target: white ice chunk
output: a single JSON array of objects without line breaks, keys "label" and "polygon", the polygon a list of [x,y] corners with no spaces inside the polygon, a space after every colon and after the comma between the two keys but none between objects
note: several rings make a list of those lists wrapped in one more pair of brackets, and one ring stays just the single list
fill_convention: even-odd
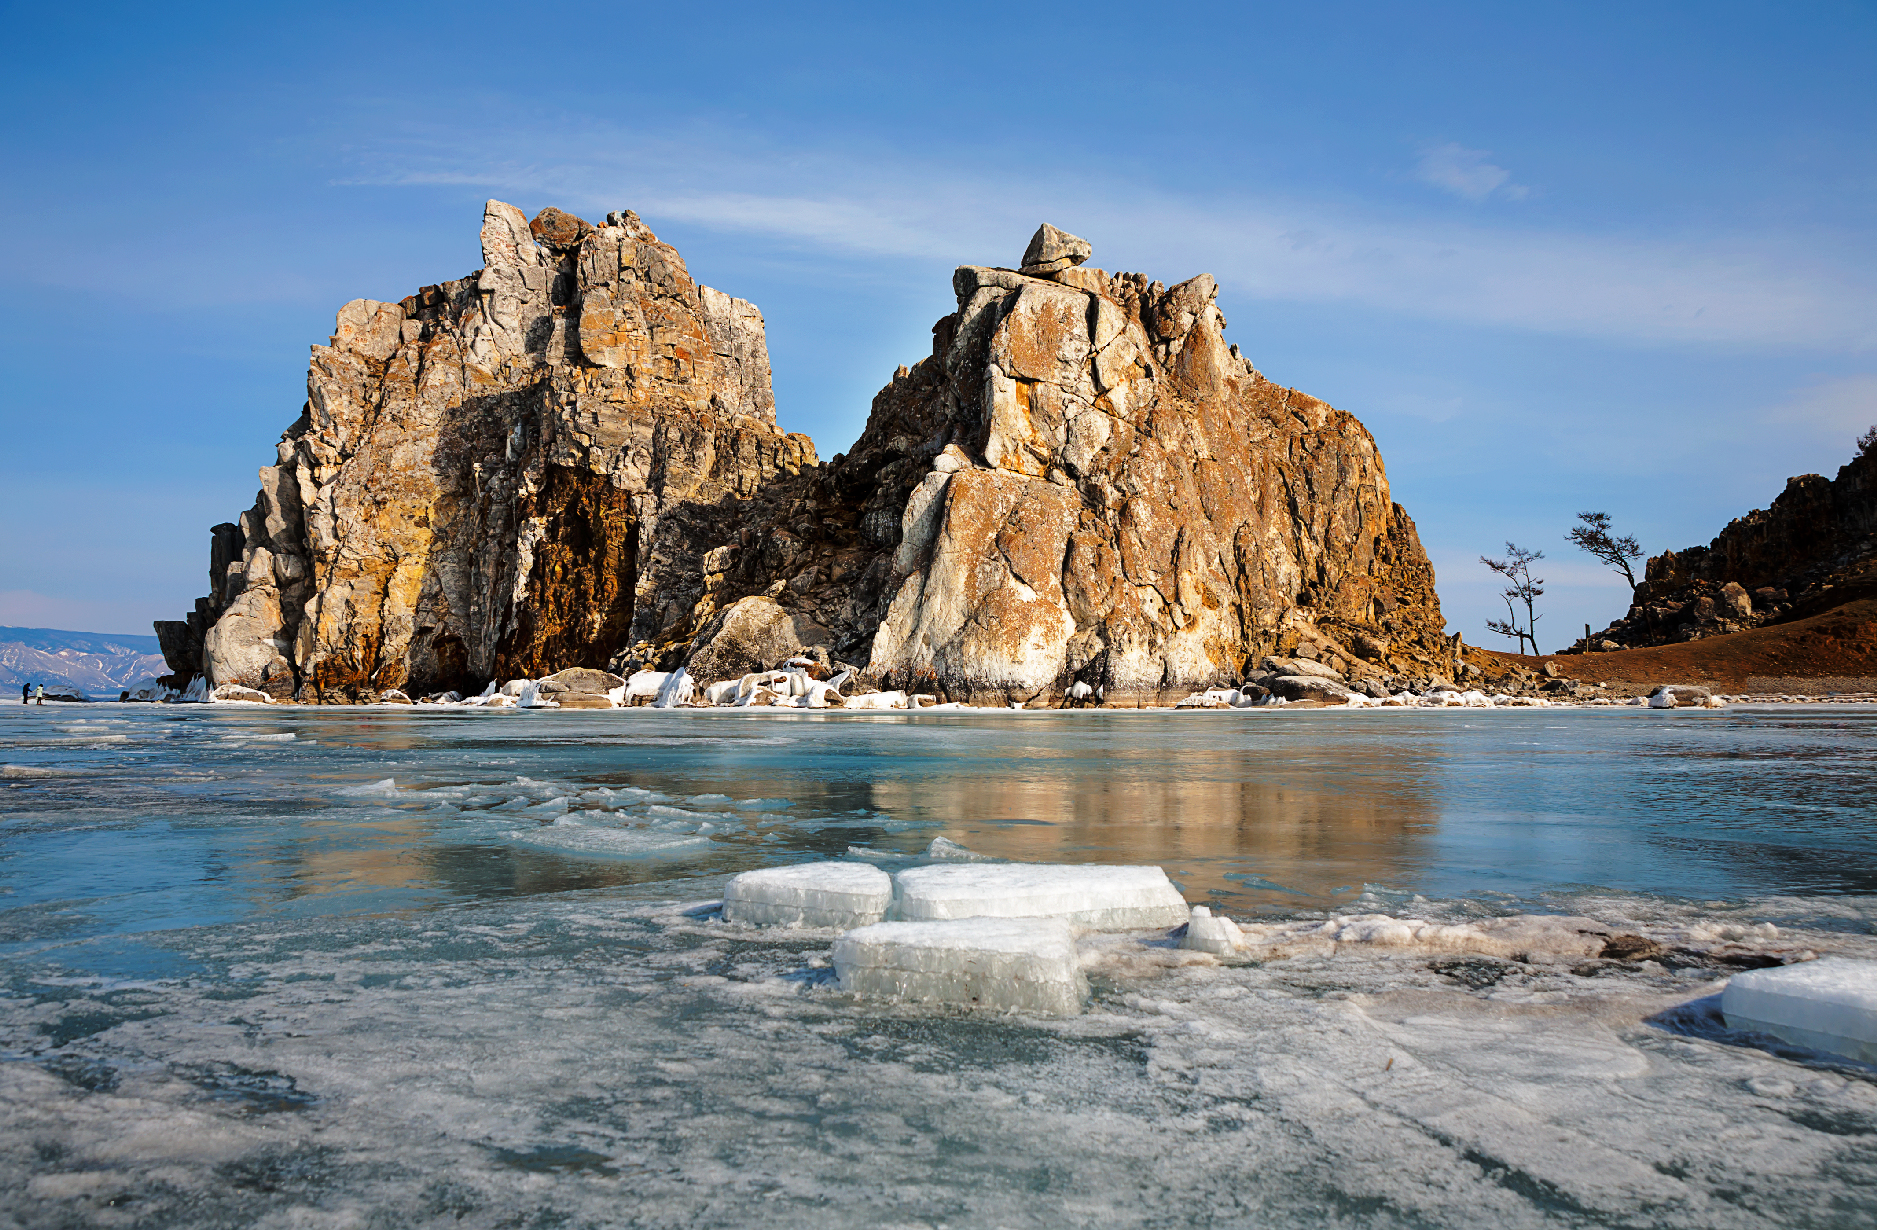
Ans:
[{"label": "white ice chunk", "polygon": [[1008,918],[1059,917],[1080,926],[1104,930],[1121,930],[1177,926],[1188,918],[1188,906],[1159,866],[1012,864],[966,865],[915,867],[895,876],[895,916],[908,921],[969,918],[976,916]]},{"label": "white ice chunk", "polygon": [[1232,920],[1224,916],[1213,916],[1207,906],[1194,906],[1180,945],[1183,949],[1202,951],[1217,955],[1235,953],[1244,947],[1245,939],[1241,930]]},{"label": "white ice chunk", "polygon": [[668,708],[681,706],[689,702],[695,690],[695,683],[688,674],[687,668],[681,666],[666,677],[659,687],[653,704],[654,708]]},{"label": "white ice chunk", "polygon": [[1088,988],[1079,968],[1073,932],[1065,922],[1046,919],[1015,920],[974,918],[961,920],[880,923],[849,932],[835,941],[831,957],[842,987],[850,992],[888,996],[918,1002],[935,1002],[1063,1015],[1078,1013]]},{"label": "white ice chunk", "polygon": [[885,916],[892,897],[892,879],[879,868],[866,864],[830,861],[756,870],[735,875],[725,886],[724,920],[735,923],[848,928],[877,923]]},{"label": "white ice chunk", "polygon": [[1827,958],[1795,965],[1746,972],[1732,977],[1722,996],[1722,1010],[1730,1029],[1766,1033],[1802,1046],[1877,1064],[1877,962],[1836,958]]}]

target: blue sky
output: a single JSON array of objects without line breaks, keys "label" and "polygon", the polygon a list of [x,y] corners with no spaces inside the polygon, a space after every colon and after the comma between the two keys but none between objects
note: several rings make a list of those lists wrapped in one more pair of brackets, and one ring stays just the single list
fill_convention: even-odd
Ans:
[{"label": "blue sky", "polygon": [[1561,539],[1579,509],[1607,509],[1652,552],[1702,542],[1801,472],[1833,473],[1877,415],[1877,7],[1867,4],[1318,5],[1282,5],[516,6],[7,6],[0,204],[11,255],[0,277],[0,623],[133,633],[184,611],[206,585],[207,528],[251,504],[258,468],[303,401],[305,356],[349,298],[393,299],[475,268],[482,200],[595,215],[635,207],[705,282],[758,303],[767,317],[780,420],[831,456],[850,444],[892,368],[925,354],[956,263],[1013,263],[1042,219],[1089,238],[1098,265],[1173,280],[1212,271],[1236,341],[1267,375],[1357,414],[1379,439],[1397,498],[1420,524],[1452,628],[1485,645],[1494,587],[1476,557],[1509,539],[1547,551],[1544,648],[1622,612],[1625,590]]}]

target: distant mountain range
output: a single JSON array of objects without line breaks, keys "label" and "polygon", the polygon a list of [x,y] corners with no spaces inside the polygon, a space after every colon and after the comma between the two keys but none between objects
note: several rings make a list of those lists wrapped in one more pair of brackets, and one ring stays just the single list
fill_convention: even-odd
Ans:
[{"label": "distant mountain range", "polygon": [[167,673],[169,669],[160,653],[155,635],[111,635],[51,629],[0,626],[0,704],[25,684],[69,684],[95,699],[112,699],[135,682]]}]

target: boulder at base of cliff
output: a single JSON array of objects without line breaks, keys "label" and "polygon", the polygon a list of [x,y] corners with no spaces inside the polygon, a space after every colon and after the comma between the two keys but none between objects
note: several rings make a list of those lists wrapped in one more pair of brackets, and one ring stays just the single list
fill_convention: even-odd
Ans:
[{"label": "boulder at base of cliff", "polygon": [[233,684],[223,684],[214,688],[208,698],[213,701],[235,701],[259,703],[271,703],[272,699],[268,694],[255,689]]},{"label": "boulder at base of cliff", "polygon": [[1345,685],[1333,679],[1311,675],[1283,675],[1270,680],[1268,685],[1273,694],[1291,702],[1304,701],[1316,701],[1331,704],[1344,704],[1354,693]]},{"label": "boulder at base of cliff", "polygon": [[1298,677],[1316,677],[1340,681],[1343,677],[1342,673],[1327,665],[1310,659],[1271,657],[1265,657],[1262,664],[1265,669],[1279,676]]},{"label": "boulder at base of cliff", "polygon": [[84,693],[75,687],[68,685],[49,685],[44,688],[43,699],[47,701],[70,702],[84,702],[89,699]]},{"label": "boulder at base of cliff", "polygon": [[625,687],[626,679],[605,671],[591,668],[575,667],[562,670],[541,681],[543,693],[553,694],[565,704],[565,693],[603,696],[615,689]]},{"label": "boulder at base of cliff", "polygon": [[1701,707],[1706,706],[1712,695],[1707,688],[1690,685],[1664,685],[1657,688],[1649,697],[1649,708]]},{"label": "boulder at base of cliff", "polygon": [[803,652],[807,647],[827,644],[827,631],[804,615],[785,609],[769,597],[753,596],[739,600],[713,617],[698,637],[686,667],[690,678],[707,682],[736,678],[765,670]]}]

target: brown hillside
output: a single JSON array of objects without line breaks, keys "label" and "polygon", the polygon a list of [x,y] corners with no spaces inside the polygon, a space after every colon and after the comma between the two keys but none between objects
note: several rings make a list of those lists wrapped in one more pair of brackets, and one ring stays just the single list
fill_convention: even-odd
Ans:
[{"label": "brown hillside", "polygon": [[1660,683],[1699,683],[1737,692],[1798,692],[1815,694],[1832,691],[1877,690],[1877,599],[1859,599],[1807,618],[1684,643],[1590,654],[1526,656],[1468,647],[1467,659],[1494,677],[1513,665],[1541,671],[1548,661],[1563,675],[1590,683],[1610,682],[1613,691],[1631,692]]}]

